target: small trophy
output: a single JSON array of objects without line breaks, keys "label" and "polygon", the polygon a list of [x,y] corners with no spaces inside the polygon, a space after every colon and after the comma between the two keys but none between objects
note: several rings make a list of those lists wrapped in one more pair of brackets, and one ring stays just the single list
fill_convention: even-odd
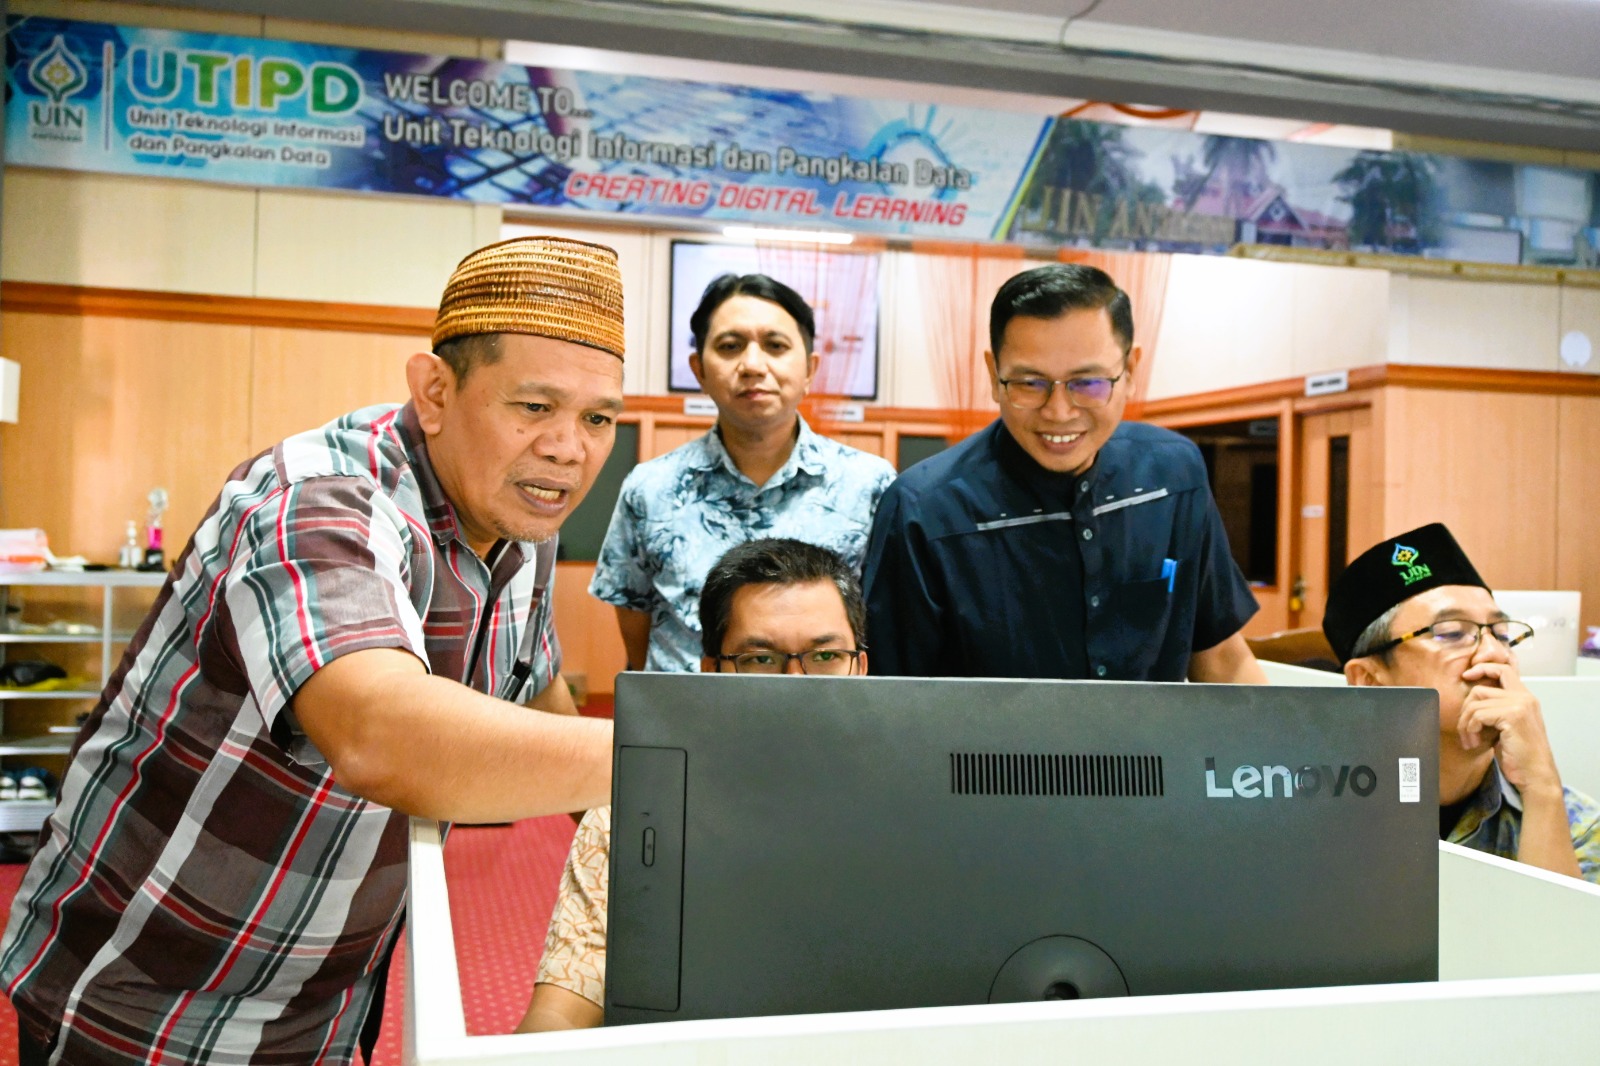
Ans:
[{"label": "small trophy", "polygon": [[152,488],[148,495],[149,511],[147,522],[147,537],[143,560],[136,568],[141,571],[161,571],[165,569],[162,530],[162,517],[168,506],[168,493],[163,487]]}]

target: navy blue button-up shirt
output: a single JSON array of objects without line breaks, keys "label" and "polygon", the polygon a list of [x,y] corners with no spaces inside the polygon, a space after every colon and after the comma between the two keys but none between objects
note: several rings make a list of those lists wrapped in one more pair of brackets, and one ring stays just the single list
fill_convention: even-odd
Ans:
[{"label": "navy blue button-up shirt", "polygon": [[1171,431],[1139,423],[1120,424],[1084,475],[1053,473],[1037,465],[998,420],[982,432],[907,471],[886,490],[874,522],[865,568],[870,664],[874,675],[1000,677],[1182,681],[1194,652],[1210,648],[1238,632],[1258,607],[1232,556],[1199,451],[1190,441]]}]

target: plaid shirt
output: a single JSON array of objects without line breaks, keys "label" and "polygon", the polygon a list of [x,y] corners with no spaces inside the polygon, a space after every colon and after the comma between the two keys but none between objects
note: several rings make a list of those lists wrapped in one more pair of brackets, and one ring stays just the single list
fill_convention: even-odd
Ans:
[{"label": "plaid shirt", "polygon": [[192,539],[79,736],[60,796],[13,906],[0,955],[0,975],[23,1023],[41,1040],[57,1039],[54,1061],[70,1063],[350,1063],[373,990],[373,974],[397,934],[406,895],[406,818],[343,790],[294,717],[291,699],[315,670],[338,656],[369,648],[407,648],[439,675],[520,703],[538,694],[560,669],[548,592],[556,545],[499,544],[486,564],[468,548],[430,466],[414,410],[371,407],[284,442],[235,470]]},{"label": "plaid shirt", "polygon": [[[1522,800],[1515,787],[1506,780],[1495,761],[1465,807],[1456,825],[1445,839],[1450,842],[1512,860],[1518,856],[1522,815]],[[1569,828],[1582,879],[1600,885],[1600,808],[1589,796],[1570,788],[1563,788]]]}]

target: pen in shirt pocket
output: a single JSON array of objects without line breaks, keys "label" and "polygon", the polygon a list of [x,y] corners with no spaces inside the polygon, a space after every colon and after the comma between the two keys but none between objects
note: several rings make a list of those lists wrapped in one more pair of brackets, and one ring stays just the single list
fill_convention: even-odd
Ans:
[{"label": "pen in shirt pocket", "polygon": [[1167,583],[1167,589],[1170,596],[1174,590],[1178,561],[1171,558],[1164,558],[1160,577],[1166,579]]}]

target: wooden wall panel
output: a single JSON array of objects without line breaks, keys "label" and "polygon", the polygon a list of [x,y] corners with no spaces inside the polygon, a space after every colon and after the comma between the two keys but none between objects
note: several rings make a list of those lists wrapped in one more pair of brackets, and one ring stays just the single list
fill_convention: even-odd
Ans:
[{"label": "wooden wall panel", "polygon": [[1385,417],[1385,537],[1432,521],[1446,522],[1492,587],[1543,589],[1556,587],[1557,461],[1560,396],[1390,388]]},{"label": "wooden wall panel", "polygon": [[1600,625],[1600,532],[1597,528],[1597,518],[1600,514],[1600,397],[1562,397],[1559,401],[1557,476],[1559,499],[1556,530],[1556,589],[1577,589],[1583,593],[1582,614],[1584,625]]},{"label": "wooden wall panel", "polygon": [[429,338],[421,335],[412,338],[337,331],[256,327],[254,359],[251,366],[250,449],[261,450],[291,434],[315,427],[348,412],[370,404],[404,402],[408,397],[404,362],[415,351],[428,349]]},{"label": "wooden wall panel", "polygon": [[0,428],[5,525],[44,527],[57,554],[83,554],[97,560],[115,560],[127,519],[145,520],[147,491],[158,485],[170,491],[170,507],[165,524],[169,553],[179,551],[212,501],[224,475],[248,455],[250,327],[7,312],[0,330],[6,356],[22,364],[18,423]]},{"label": "wooden wall panel", "polygon": [[588,589],[596,564],[585,562],[561,562],[557,566],[553,609],[557,634],[562,646],[564,672],[570,680],[577,674],[583,674],[588,693],[608,695],[614,692],[615,676],[626,668],[626,656],[613,607],[589,595]]}]

